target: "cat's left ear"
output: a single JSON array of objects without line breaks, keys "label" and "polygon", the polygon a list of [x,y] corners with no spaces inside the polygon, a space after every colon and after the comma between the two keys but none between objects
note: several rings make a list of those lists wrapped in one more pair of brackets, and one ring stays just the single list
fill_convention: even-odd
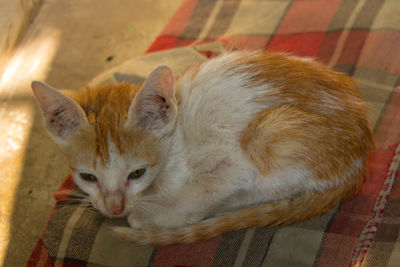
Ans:
[{"label": "cat's left ear", "polygon": [[126,124],[127,128],[136,126],[140,126],[148,129],[156,134],[168,134],[169,131],[173,129],[176,120],[177,110],[174,88],[174,80],[172,72],[170,68],[166,66],[160,66],[153,70],[150,74],[137,94],[131,104],[128,115],[128,120]]}]

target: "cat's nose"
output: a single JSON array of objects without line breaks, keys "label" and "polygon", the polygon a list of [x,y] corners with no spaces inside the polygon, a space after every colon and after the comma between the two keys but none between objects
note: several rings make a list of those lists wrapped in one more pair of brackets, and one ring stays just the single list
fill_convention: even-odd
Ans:
[{"label": "cat's nose", "polygon": [[119,215],[123,212],[124,208],[120,207],[115,207],[112,211],[112,215],[115,215],[113,216]]},{"label": "cat's nose", "polygon": [[120,215],[124,210],[125,208],[125,198],[124,194],[118,193],[119,192],[115,193],[110,193],[105,195],[104,199],[106,211],[110,214],[114,216]]}]

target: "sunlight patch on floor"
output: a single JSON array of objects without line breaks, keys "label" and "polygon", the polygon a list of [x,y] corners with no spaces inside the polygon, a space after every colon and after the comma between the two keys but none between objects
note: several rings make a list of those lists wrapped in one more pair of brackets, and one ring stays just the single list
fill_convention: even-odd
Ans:
[{"label": "sunlight patch on floor", "polygon": [[20,176],[23,166],[26,145],[28,140],[34,115],[32,96],[30,88],[30,84],[32,80],[43,80],[46,76],[50,65],[58,48],[59,34],[57,30],[47,29],[37,33],[29,33],[38,37],[34,38],[25,38],[28,40],[34,40],[27,43],[22,43],[10,59],[3,72],[0,77],[0,171],[0,263],[3,262],[9,239],[9,232],[15,199],[15,193],[20,182]]}]

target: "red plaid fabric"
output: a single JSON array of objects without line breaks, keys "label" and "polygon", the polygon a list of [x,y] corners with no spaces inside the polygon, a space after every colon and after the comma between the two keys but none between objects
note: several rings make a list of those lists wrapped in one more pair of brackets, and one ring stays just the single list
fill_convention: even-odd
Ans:
[{"label": "red plaid fabric", "polygon": [[[260,49],[290,52],[302,56],[313,57],[351,76],[359,82],[362,92],[371,107],[371,121],[376,137],[376,149],[370,153],[368,178],[358,195],[343,202],[340,206],[324,215],[286,227],[266,228],[262,227],[227,233],[207,241],[186,245],[172,245],[155,248],[140,246],[120,240],[112,235],[108,229],[112,225],[125,225],[124,220],[106,220],[95,211],[85,209],[58,201],[28,262],[28,266],[250,266],[400,266],[400,167],[400,89],[399,85],[400,67],[400,1],[390,0],[283,0],[279,1],[243,0],[218,1],[214,0],[185,0],[148,51],[150,57],[172,53],[176,59],[180,52],[177,47],[191,47],[197,52],[207,57],[214,56],[220,52],[215,46],[206,44],[223,43],[226,50],[245,49]],[[122,68],[111,73],[114,80],[138,77],[137,73],[121,73]],[[75,190],[70,176],[59,190]],[[156,51],[166,51],[157,55]]]}]

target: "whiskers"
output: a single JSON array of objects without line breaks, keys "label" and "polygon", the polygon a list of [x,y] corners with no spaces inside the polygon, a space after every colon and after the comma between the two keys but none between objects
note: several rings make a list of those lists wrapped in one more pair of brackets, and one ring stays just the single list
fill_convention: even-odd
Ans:
[{"label": "whiskers", "polygon": [[63,190],[56,192],[55,197],[57,199],[57,203],[59,204],[66,205],[77,206],[85,208],[89,210],[96,210],[91,201],[90,200],[88,195],[82,191],[78,190],[80,189],[76,189],[72,191],[68,190]]}]

